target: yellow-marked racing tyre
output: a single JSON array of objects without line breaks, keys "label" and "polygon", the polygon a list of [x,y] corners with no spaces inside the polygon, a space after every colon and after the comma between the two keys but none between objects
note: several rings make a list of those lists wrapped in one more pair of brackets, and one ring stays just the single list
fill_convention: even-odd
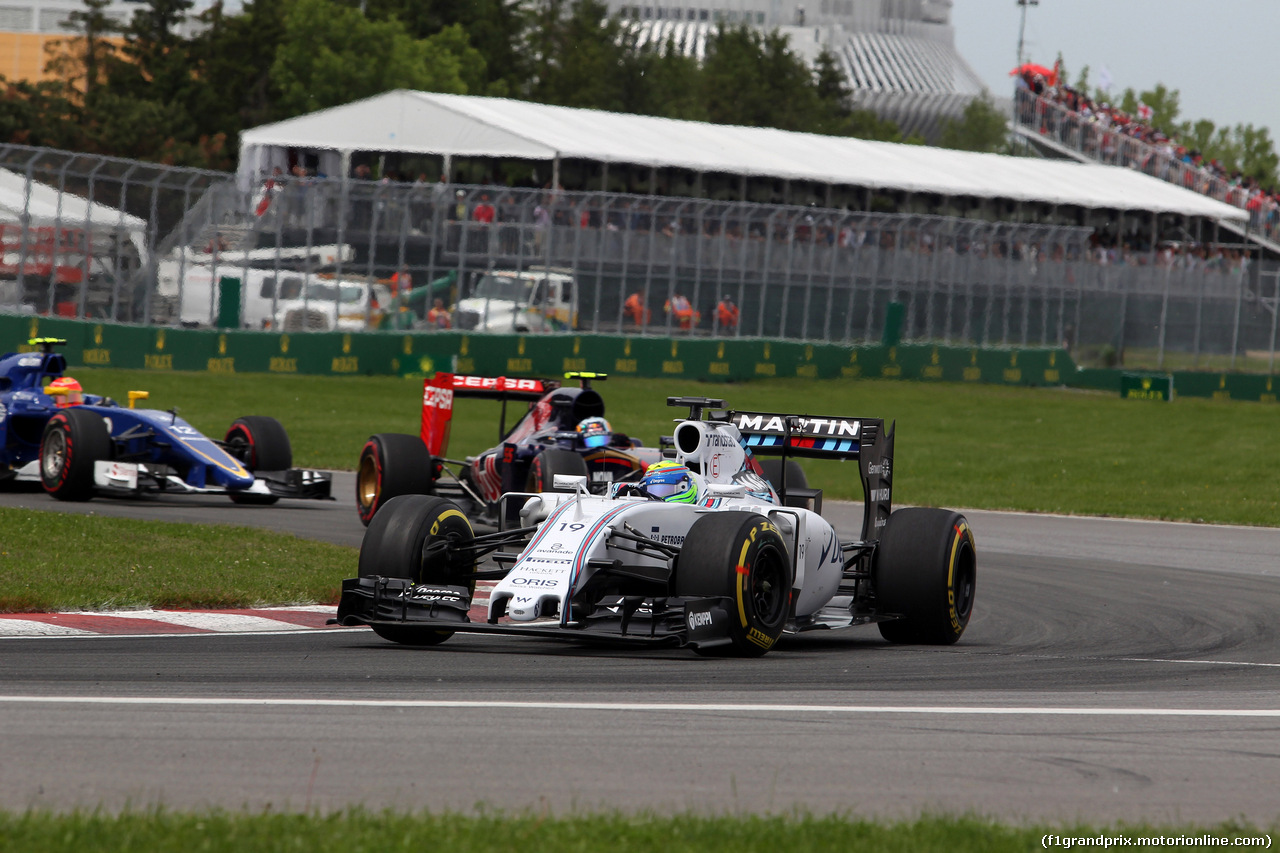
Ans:
[{"label": "yellow-marked racing tyre", "polygon": [[729,647],[712,647],[707,653],[750,657],[763,655],[771,649],[781,635],[788,616],[793,575],[791,561],[784,541],[778,529],[764,516],[752,512],[734,511],[708,514],[699,518],[690,529],[676,561],[674,592],[679,597],[713,596],[730,598]]},{"label": "yellow-marked racing tyre", "polygon": [[891,642],[944,645],[956,642],[965,630],[972,612],[976,586],[976,553],[972,531],[963,515],[949,510],[929,508],[905,508],[893,512],[885,526],[876,552],[873,569],[876,606],[878,611],[900,617],[878,623],[882,636]]},{"label": "yellow-marked racing tyre", "polygon": [[[475,571],[475,559],[459,552],[458,547],[471,544],[475,537],[469,521],[455,503],[441,497],[422,495],[402,495],[388,500],[370,523],[363,539],[357,568],[360,577],[407,578],[418,584],[438,584],[462,585],[457,579]],[[425,631],[420,628],[374,625],[373,629],[379,636],[394,642],[416,645],[435,645],[448,639],[454,632],[449,630]],[[476,585],[473,580],[465,585],[472,594]]]}]

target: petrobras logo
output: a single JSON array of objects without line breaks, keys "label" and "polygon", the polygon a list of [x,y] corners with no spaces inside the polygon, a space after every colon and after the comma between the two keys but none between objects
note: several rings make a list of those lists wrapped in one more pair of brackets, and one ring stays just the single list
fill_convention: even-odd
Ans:
[{"label": "petrobras logo", "polygon": [[453,402],[453,390],[448,388],[443,388],[427,385],[424,389],[424,393],[423,404],[425,408],[432,408],[447,411],[451,411]]},{"label": "petrobras logo", "polygon": [[734,424],[743,432],[776,434],[782,435],[787,432],[787,421],[792,420],[791,434],[796,435],[816,437],[840,437],[857,438],[860,434],[860,421],[855,419],[818,417],[802,417],[756,413],[735,413]]}]

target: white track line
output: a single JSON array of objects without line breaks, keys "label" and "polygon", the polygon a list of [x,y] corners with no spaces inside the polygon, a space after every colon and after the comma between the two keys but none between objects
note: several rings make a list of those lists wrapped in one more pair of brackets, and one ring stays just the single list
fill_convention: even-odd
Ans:
[{"label": "white track line", "polygon": [[807,714],[889,714],[940,715],[1173,717],[1241,717],[1280,718],[1280,708],[1248,709],[1105,707],[967,706],[902,706],[694,703],[635,703],[434,700],[385,700],[300,698],[296,699],[199,697],[0,696],[0,704],[122,705],[139,706],[219,706],[373,708],[557,710],[668,712],[721,712]]}]

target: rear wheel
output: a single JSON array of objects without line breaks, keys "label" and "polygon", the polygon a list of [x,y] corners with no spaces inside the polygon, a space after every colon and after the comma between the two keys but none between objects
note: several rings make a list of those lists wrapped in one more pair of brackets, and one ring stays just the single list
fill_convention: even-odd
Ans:
[{"label": "rear wheel", "polygon": [[112,443],[104,418],[96,412],[77,408],[69,408],[55,413],[46,424],[41,443],[40,458],[40,470],[42,483],[46,492],[58,500],[69,501],[87,501],[93,496],[95,461],[111,459]]},{"label": "rear wheel", "polygon": [[930,508],[905,508],[892,513],[885,526],[876,553],[873,570],[877,609],[885,613],[898,614],[900,618],[878,623],[882,636],[891,642],[944,645],[956,642],[965,630],[972,612],[976,587],[976,552],[972,533],[963,515],[953,511]]},{"label": "rear wheel", "polygon": [[590,478],[587,465],[582,456],[574,452],[557,448],[551,448],[543,451],[533,460],[527,480],[527,490],[534,492],[573,492],[572,488],[557,488],[554,483],[556,475],[570,475]]},{"label": "rear wheel", "polygon": [[[728,654],[745,657],[761,656],[771,649],[782,633],[789,610],[792,581],[791,562],[781,533],[766,517],[755,513],[734,511],[701,516],[690,529],[676,561],[674,591],[677,597],[727,597],[735,600],[730,615]],[[716,654],[725,653],[724,647],[713,647],[707,653]]]},{"label": "rear wheel", "polygon": [[382,506],[395,496],[415,494],[431,494],[434,489],[434,465],[432,457],[419,436],[406,434],[378,434],[370,437],[361,452],[357,473],[356,496],[358,514],[363,524],[368,525]]},{"label": "rear wheel", "polygon": [[784,463],[785,461],[785,481],[788,489],[808,489],[807,474],[797,461],[793,459],[760,459],[759,463],[765,477],[774,488],[781,496],[782,490]]},{"label": "rear wheel", "polygon": [[[234,421],[223,440],[229,454],[241,462],[250,472],[263,471],[283,471],[292,467],[292,449],[286,430],[277,419],[267,416],[245,416]],[[280,499],[275,495],[252,494],[232,491],[228,494],[233,503],[249,505],[272,505]]]},{"label": "rear wheel", "polygon": [[[415,583],[461,585],[458,580],[475,571],[475,559],[459,553],[459,546],[469,545],[475,538],[469,521],[455,503],[443,498],[424,495],[403,495],[388,500],[369,525],[360,548],[358,571],[360,577],[406,578]],[[455,632],[448,630],[426,630],[411,627],[373,625],[373,631],[386,640],[409,645],[436,645],[448,639]],[[465,585],[472,594],[476,585],[473,580]]]}]

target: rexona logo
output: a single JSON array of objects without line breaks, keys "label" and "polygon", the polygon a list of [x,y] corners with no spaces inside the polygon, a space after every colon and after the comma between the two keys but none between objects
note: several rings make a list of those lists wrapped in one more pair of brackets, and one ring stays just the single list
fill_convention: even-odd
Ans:
[{"label": "rexona logo", "polygon": [[695,630],[699,628],[708,627],[712,626],[714,620],[711,612],[707,611],[701,612],[692,612],[687,615],[687,622],[689,630]]},{"label": "rexona logo", "polygon": [[[791,434],[818,437],[844,437],[857,438],[860,434],[860,421],[852,419],[815,417],[795,417]],[[783,434],[787,432],[786,419],[792,416],[757,413],[735,413],[734,423],[742,432]]]}]

